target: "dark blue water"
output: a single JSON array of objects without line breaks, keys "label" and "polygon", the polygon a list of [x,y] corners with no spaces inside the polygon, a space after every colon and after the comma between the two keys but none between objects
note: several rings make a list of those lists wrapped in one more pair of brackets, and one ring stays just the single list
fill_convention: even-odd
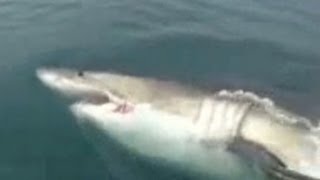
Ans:
[{"label": "dark blue water", "polygon": [[[86,139],[68,111],[65,103],[42,86],[34,76],[35,69],[44,66],[68,67],[97,70],[114,70],[132,74],[176,80],[206,88],[217,90],[222,88],[251,90],[270,97],[280,104],[305,116],[316,119],[320,116],[320,85],[318,77],[320,77],[320,2],[316,0],[183,0],[86,0],[0,0],[0,7],[0,121],[0,179],[7,180],[96,180],[115,179],[115,172],[110,171],[111,163],[100,156],[90,141]],[[171,179],[184,179],[176,175]],[[138,176],[130,179],[141,180]]]}]

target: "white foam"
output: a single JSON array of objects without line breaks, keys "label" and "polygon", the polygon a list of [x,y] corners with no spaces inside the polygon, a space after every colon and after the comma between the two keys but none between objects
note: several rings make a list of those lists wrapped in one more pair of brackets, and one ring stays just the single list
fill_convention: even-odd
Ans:
[{"label": "white foam", "polygon": [[261,97],[258,95],[252,92],[246,92],[242,90],[233,91],[223,90],[215,94],[215,98],[233,101],[238,102],[249,103],[253,105],[257,108],[261,109],[268,113],[275,118],[273,118],[273,119],[282,123],[295,124],[299,124],[304,126],[308,128],[312,128],[312,126],[311,122],[307,119],[297,115],[289,112],[275,105],[275,103],[270,99],[265,97]]}]

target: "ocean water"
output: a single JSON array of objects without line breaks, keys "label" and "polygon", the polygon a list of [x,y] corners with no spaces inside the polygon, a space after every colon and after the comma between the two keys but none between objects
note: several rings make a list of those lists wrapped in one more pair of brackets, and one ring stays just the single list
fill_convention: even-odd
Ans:
[{"label": "ocean water", "polygon": [[[93,145],[84,135],[67,109],[64,101],[42,86],[36,78],[34,73],[37,68],[45,66],[67,67],[96,70],[112,70],[132,74],[173,80],[215,90],[224,89],[243,89],[253,91],[260,95],[270,97],[279,104],[311,119],[316,123],[320,116],[320,1],[315,0],[176,0],[5,0],[0,0],[0,167],[0,180],[109,180],[118,179],[116,173],[109,169],[113,165],[112,158],[107,161],[100,155]],[[183,175],[176,174],[164,177],[177,180],[184,179]],[[133,179],[142,180],[138,177],[127,177],[126,180]],[[148,166],[144,166],[146,174],[150,174]],[[149,179],[157,179],[156,175]]]}]

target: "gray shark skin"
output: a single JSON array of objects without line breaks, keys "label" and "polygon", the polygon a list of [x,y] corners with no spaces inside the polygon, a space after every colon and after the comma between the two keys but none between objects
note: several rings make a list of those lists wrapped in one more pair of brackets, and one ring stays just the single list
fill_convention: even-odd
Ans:
[{"label": "gray shark skin", "polygon": [[194,172],[226,179],[245,179],[249,177],[248,168],[244,162],[250,162],[252,166],[259,167],[256,173],[258,179],[260,171],[273,179],[292,180],[307,180],[320,179],[320,134],[317,127],[312,126],[310,121],[280,108],[267,98],[262,98],[252,93],[239,90],[233,92],[225,90],[215,93],[185,86],[175,82],[169,82],[148,78],[137,77],[107,72],[79,71],[68,69],[53,69],[43,68],[36,71],[37,76],[46,86],[67,96],[77,98],[76,102],[70,105],[70,110],[77,118],[82,127],[89,125],[96,128],[98,132],[111,138],[130,151],[145,157],[163,160],[174,166]]}]

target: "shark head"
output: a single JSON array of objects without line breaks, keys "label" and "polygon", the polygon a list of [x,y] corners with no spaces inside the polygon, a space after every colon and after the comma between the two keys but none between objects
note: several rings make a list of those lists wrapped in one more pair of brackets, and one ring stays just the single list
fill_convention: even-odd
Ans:
[{"label": "shark head", "polygon": [[[38,78],[48,87],[61,93],[68,96],[78,98],[90,100],[99,100],[103,102],[110,101],[118,103],[126,99],[126,100],[143,101],[143,99],[138,98],[143,98],[141,90],[148,84],[144,83],[137,78],[133,78],[125,77],[121,75],[109,73],[88,72],[72,70],[68,69],[38,69],[37,74]],[[135,87],[136,89],[138,84],[140,89],[139,94],[136,94]]]},{"label": "shark head", "polygon": [[135,129],[134,128],[133,124],[140,124],[135,122],[139,118],[135,117],[145,110],[147,113],[150,108],[147,104],[149,95],[157,92],[152,92],[153,89],[148,88],[149,81],[118,74],[110,73],[104,73],[84,71],[79,71],[68,69],[38,69],[36,73],[38,78],[49,88],[60,94],[73,99],[74,103],[70,105],[70,110],[77,118],[94,124],[98,127],[102,127],[109,132],[109,131],[113,130],[124,133],[125,128],[127,133],[131,123],[131,130]]},{"label": "shark head", "polygon": [[[136,115],[145,114],[141,112],[150,112],[156,108],[156,109],[168,112],[172,112],[171,116],[178,117],[183,114],[179,114],[180,107],[176,108],[169,103],[176,103],[180,99],[175,95],[181,93],[181,99],[188,92],[180,90],[180,87],[172,85],[174,83],[165,83],[151,79],[128,76],[120,74],[103,72],[79,71],[68,69],[49,69],[45,68],[36,70],[36,75],[46,86],[62,95],[75,99],[75,101],[70,107],[71,111],[78,117],[82,117],[94,121],[108,123],[114,122],[126,126],[138,118],[135,117]],[[186,108],[192,109],[193,101],[182,105]],[[168,88],[172,92],[176,92],[174,95],[162,90],[164,88]],[[184,118],[189,120],[189,113],[184,113]]]}]

